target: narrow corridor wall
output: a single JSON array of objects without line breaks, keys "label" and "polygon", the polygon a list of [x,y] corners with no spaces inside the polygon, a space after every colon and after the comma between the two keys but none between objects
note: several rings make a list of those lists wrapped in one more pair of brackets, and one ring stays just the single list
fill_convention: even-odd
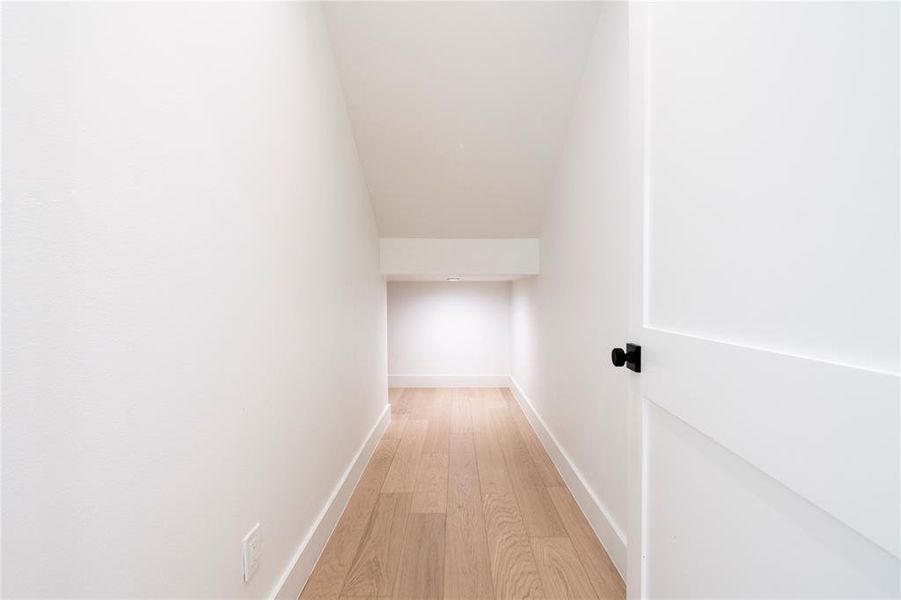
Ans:
[{"label": "narrow corridor wall", "polygon": [[582,506],[621,572],[625,573],[625,532],[627,513],[627,433],[628,381],[625,372],[610,367],[609,350],[626,342],[628,281],[626,271],[628,191],[628,6],[624,3],[603,3],[589,58],[564,145],[559,168],[540,236],[541,253],[540,276],[513,282],[513,380],[519,394],[528,401],[565,454],[580,481],[567,481],[573,490],[586,489],[585,499],[596,507]]},{"label": "narrow corridor wall", "polygon": [[[3,3],[3,283],[2,564],[4,597],[267,597],[273,592],[348,466],[387,406],[385,282],[379,273],[377,231],[318,3]],[[248,585],[242,581],[241,540],[255,523],[261,523],[263,553],[258,573]]]},{"label": "narrow corridor wall", "polygon": [[511,282],[388,282],[388,352],[389,380],[392,386],[442,386],[465,385],[507,386],[511,365]]}]

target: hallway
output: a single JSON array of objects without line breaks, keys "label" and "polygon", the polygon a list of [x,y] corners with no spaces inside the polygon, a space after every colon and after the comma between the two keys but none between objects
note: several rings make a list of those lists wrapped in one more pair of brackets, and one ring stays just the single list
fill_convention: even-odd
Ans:
[{"label": "hallway", "polygon": [[497,388],[395,388],[390,391],[392,419],[301,596],[302,600],[350,598],[589,598],[612,599],[626,597],[623,582],[509,390]]},{"label": "hallway", "polygon": [[2,70],[0,190],[0,405],[0,597],[277,600],[500,599],[901,599],[901,0],[784,2],[557,0],[129,2],[0,0]]}]

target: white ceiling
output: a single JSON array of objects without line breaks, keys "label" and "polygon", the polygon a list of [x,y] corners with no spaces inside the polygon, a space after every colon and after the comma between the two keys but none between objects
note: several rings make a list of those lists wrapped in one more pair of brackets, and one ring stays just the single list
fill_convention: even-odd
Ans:
[{"label": "white ceiling", "polygon": [[598,15],[596,2],[339,2],[326,4],[326,17],[361,159],[382,237],[491,238],[537,236],[545,200],[552,184],[565,130]]}]

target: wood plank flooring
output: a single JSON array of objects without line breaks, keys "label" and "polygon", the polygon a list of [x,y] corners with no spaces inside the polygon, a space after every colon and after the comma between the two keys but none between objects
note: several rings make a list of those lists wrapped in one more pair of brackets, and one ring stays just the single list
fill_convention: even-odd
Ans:
[{"label": "wood plank flooring", "polygon": [[392,422],[379,444],[299,599],[304,600],[360,600],[364,598],[424,600],[592,599],[617,600],[625,598],[625,587],[616,570],[508,389],[433,389],[390,389]]}]

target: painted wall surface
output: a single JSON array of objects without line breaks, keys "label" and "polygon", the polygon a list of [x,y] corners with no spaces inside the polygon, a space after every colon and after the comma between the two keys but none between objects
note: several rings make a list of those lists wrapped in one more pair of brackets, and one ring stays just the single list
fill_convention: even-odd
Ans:
[{"label": "painted wall surface", "polygon": [[[8,3],[3,6],[3,284],[2,564],[4,597],[264,597],[273,589],[386,403],[386,298],[378,263],[378,236],[318,4],[266,3],[224,4]],[[260,571],[249,585],[242,582],[241,537],[260,521],[264,547]]]},{"label": "painted wall surface", "polygon": [[435,278],[444,281],[447,276],[459,276],[485,278],[506,278],[511,280],[524,275],[534,275],[539,273],[539,244],[537,239],[438,239],[416,238],[381,238],[380,243],[380,256],[382,273],[391,279],[408,278],[424,279]]},{"label": "painted wall surface", "polygon": [[[592,492],[615,530],[626,530],[628,380],[624,372],[610,367],[610,348],[624,344],[628,319],[627,241],[628,189],[628,55],[627,6],[619,3],[604,3],[562,154],[558,174],[541,233],[541,275],[513,283],[513,378],[580,474],[586,487]],[[593,524],[613,556],[622,556],[623,536],[602,535],[604,528]]]},{"label": "painted wall surface", "polygon": [[511,284],[506,282],[388,282],[388,371],[391,376],[404,375],[510,375],[511,326]]}]

